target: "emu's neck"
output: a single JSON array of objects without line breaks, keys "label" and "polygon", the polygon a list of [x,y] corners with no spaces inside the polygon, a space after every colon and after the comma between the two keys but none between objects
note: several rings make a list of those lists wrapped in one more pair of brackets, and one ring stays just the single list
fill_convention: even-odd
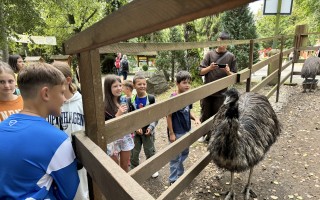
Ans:
[{"label": "emu's neck", "polygon": [[239,117],[238,103],[234,102],[230,103],[229,107],[226,111],[226,118],[233,119],[231,118],[235,118],[238,119]]}]

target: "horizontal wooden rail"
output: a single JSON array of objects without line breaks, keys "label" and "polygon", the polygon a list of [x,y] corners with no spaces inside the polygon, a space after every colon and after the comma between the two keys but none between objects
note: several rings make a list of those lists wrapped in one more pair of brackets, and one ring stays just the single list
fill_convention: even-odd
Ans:
[{"label": "horizontal wooden rail", "polygon": [[292,65],[292,60],[291,60],[287,62],[282,66],[281,71],[282,71],[288,67],[288,66]]},{"label": "horizontal wooden rail", "polygon": [[158,152],[158,153],[147,160],[129,172],[130,175],[139,183],[141,183],[147,179],[156,171],[160,169],[165,165],[172,159],[181,152],[192,144],[203,135],[210,131],[212,127],[212,123],[213,117],[211,117],[203,123],[198,127],[194,129],[191,130],[190,133],[186,134],[178,140],[172,143]]},{"label": "horizontal wooden rail", "polygon": [[299,34],[302,36],[315,35],[320,35],[320,32],[312,32],[310,33],[305,33]]},{"label": "horizontal wooden rail", "polygon": [[278,74],[278,70],[276,70],[274,71],[264,79],[256,85],[250,90],[253,92],[257,92],[271,81],[276,78]]},{"label": "horizontal wooden rail", "polygon": [[301,75],[301,71],[295,71],[294,70],[293,75]]},{"label": "horizontal wooden rail", "polygon": [[76,146],[76,153],[77,157],[86,168],[87,172],[88,172],[94,181],[99,186],[102,193],[106,196],[108,200],[133,199],[153,200],[154,198],[143,188],[128,174],[119,167],[104,151],[85,135],[83,131],[80,131],[76,133],[74,138]]},{"label": "horizontal wooden rail", "polygon": [[[274,91],[275,93],[277,89],[277,85],[276,85],[267,93],[266,97],[269,99],[274,93]],[[285,77],[281,79],[280,84],[281,85],[291,76],[291,72],[289,73],[288,74],[284,76]]]},{"label": "horizontal wooden rail", "polygon": [[280,57],[280,53],[278,53],[274,55],[265,60],[255,64],[252,67],[252,73],[253,73],[259,70],[265,66],[273,62],[278,60]]},{"label": "horizontal wooden rail", "polygon": [[118,43],[109,45],[99,48],[99,50],[100,54],[111,53],[121,52],[124,54],[129,54],[129,53],[133,54],[141,52],[163,51],[182,50],[201,48],[211,47],[215,46],[230,45],[249,44],[249,40],[224,40],[222,41],[216,41],[194,42],[186,42],[164,43]]},{"label": "horizontal wooden rail", "polygon": [[241,82],[249,78],[250,76],[251,70],[249,68],[245,68],[247,69],[244,69],[237,73],[238,75],[237,81],[240,82]]},{"label": "horizontal wooden rail", "polygon": [[301,51],[308,51],[309,50],[314,51],[319,50],[320,46],[307,46],[305,47],[301,47],[296,50]]},{"label": "horizontal wooden rail", "polygon": [[106,139],[108,143],[120,138],[127,134],[139,129],[152,122],[160,119],[186,106],[206,97],[227,87],[236,83],[237,79],[237,74],[234,74],[191,90],[180,95],[178,95],[165,101],[157,103],[127,114],[123,116],[114,119],[108,120],[105,124],[105,128],[102,134],[103,134]]},{"label": "horizontal wooden rail", "polygon": [[283,51],[283,55],[285,55],[289,54],[294,51],[294,47],[291,48]]},{"label": "horizontal wooden rail", "polygon": [[254,39],[254,43],[262,42],[267,41],[268,41],[276,39],[281,39],[282,36],[273,36],[275,37],[262,38],[258,39]]},{"label": "horizontal wooden rail", "polygon": [[171,200],[178,196],[194,179],[209,163],[212,160],[209,152],[207,152],[188,169],[178,180],[157,198],[157,200]]},{"label": "horizontal wooden rail", "polygon": [[[169,27],[203,17],[242,6],[254,1],[255,0],[213,0],[188,0],[187,2],[183,0],[141,0],[137,1],[133,1],[122,7],[90,27],[67,40],[64,45],[66,54],[73,54],[90,50],[136,37],[157,31]],[[126,24],[123,26],[117,26],[120,24]]]}]

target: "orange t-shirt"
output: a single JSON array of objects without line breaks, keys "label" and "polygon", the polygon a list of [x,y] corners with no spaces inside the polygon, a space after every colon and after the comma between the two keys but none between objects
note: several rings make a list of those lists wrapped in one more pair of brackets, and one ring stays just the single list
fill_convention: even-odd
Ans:
[{"label": "orange t-shirt", "polygon": [[18,98],[14,100],[10,101],[0,101],[0,122],[4,121],[6,119],[11,115],[17,113],[19,113],[23,108],[23,101],[22,96],[18,96]]}]

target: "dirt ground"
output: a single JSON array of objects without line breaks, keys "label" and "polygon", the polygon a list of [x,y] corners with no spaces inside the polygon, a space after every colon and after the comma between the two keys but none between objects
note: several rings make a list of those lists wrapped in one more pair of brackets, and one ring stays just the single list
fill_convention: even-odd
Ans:
[{"label": "dirt ground", "polygon": [[[269,99],[275,110],[283,126],[283,132],[277,141],[266,155],[264,160],[259,163],[254,169],[252,180],[252,187],[258,196],[256,199],[262,200],[267,199],[320,199],[320,181],[319,183],[320,172],[319,168],[320,164],[320,101],[320,90],[309,93],[302,93],[301,85],[295,86],[287,86],[281,87],[279,103],[275,103],[275,96]],[[230,172],[224,172],[222,179],[218,180],[214,177],[217,173],[217,169],[213,163],[210,163],[191,183],[176,199],[224,199],[224,196],[218,193],[228,190],[229,186],[230,176]],[[169,187],[168,182],[169,170],[168,164],[159,171],[160,175],[157,179],[150,178],[142,184],[147,191],[156,198]],[[188,169],[206,151],[206,144],[195,142],[190,148],[190,153],[188,158],[185,162],[185,168]],[[167,125],[164,118],[159,121],[157,128],[156,145],[158,150],[168,145],[168,142],[165,129]],[[248,176],[248,172],[235,174],[235,185],[236,199],[243,199],[241,192],[247,181]],[[141,154],[141,160],[143,161],[143,154]]]}]

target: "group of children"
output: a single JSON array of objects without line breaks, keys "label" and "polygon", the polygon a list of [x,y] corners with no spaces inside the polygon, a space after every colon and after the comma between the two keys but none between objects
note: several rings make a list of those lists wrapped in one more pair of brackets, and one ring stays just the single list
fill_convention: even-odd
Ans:
[{"label": "group of children", "polygon": [[[112,75],[107,75],[104,82],[105,94],[106,120],[118,117],[128,112],[142,108],[155,103],[155,96],[146,93],[147,85],[146,78],[141,75],[134,76],[133,81],[124,81],[123,85],[121,84],[121,80],[118,76]],[[128,161],[132,169],[139,165],[139,157],[142,145],[147,159],[155,154],[155,128],[158,122],[159,121],[155,121],[134,132],[133,135],[133,140],[130,134],[126,135],[122,138],[107,145],[107,154],[113,158],[122,168],[123,170],[128,171]],[[194,120],[196,125],[200,124],[199,120],[191,111],[193,105],[189,105],[167,116],[168,136],[169,142],[172,143],[190,131],[191,127],[191,120]],[[184,172],[183,162],[187,157],[189,153],[189,149],[187,148],[170,161],[170,171],[169,182],[171,186]],[[185,71],[181,71],[176,74],[176,87],[177,91],[170,95],[173,97],[189,90],[191,82],[191,76],[189,72]],[[127,99],[127,104],[122,105],[120,99],[123,92]],[[158,177],[160,173],[156,172],[151,176],[154,178]],[[133,88],[136,90],[136,94],[132,95]],[[120,161],[118,160],[120,156]]]},{"label": "group of children", "polygon": [[[14,72],[8,64],[0,61],[0,129],[1,133],[0,138],[0,185],[5,186],[0,188],[0,199],[10,197],[14,198],[33,199],[55,198],[68,199],[89,199],[87,176],[84,168],[77,169],[77,161],[71,143],[71,133],[84,129],[84,116],[82,104],[82,97],[80,93],[72,82],[71,70],[67,63],[55,61],[52,65],[38,62],[20,70],[17,83],[21,92],[21,96],[14,94],[16,87],[16,77]],[[126,81],[122,84],[121,79],[115,75],[107,75],[104,80],[105,110],[105,120],[116,118],[128,112],[142,108],[155,103],[155,96],[146,93],[147,85],[145,77],[137,74],[132,81]],[[155,154],[155,128],[159,122],[155,121],[107,145],[106,150],[107,154],[127,172],[139,165],[139,156],[142,145],[147,159]],[[191,130],[191,120],[195,120],[196,125],[200,123],[190,110],[193,105],[189,105],[167,116],[168,136],[170,144]],[[187,157],[190,150],[186,149],[170,161],[170,173],[169,180],[170,184],[174,183],[184,172],[183,162]],[[179,71],[176,76],[176,83],[177,91],[170,96],[174,97],[190,89],[191,76],[187,71]],[[126,96],[125,104],[121,103],[123,96]],[[151,176],[156,177],[160,174],[156,172]],[[136,93],[132,94],[134,88]]]}]

